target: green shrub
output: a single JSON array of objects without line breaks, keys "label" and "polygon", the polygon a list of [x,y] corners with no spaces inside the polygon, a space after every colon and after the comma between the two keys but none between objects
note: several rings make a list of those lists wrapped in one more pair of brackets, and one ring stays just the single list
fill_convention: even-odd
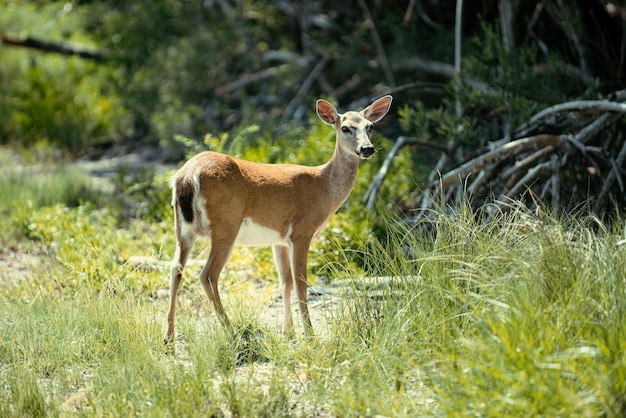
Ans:
[{"label": "green shrub", "polygon": [[146,166],[136,173],[128,173],[123,169],[118,170],[117,175],[113,180],[114,186],[114,197],[111,202],[117,213],[118,219],[122,222],[127,222],[137,219],[141,219],[148,222],[173,222],[173,212],[171,208],[171,190],[169,182],[173,172],[167,171],[158,174],[151,166]]},{"label": "green shrub", "polygon": [[0,159],[4,168],[0,176],[0,209],[1,221],[0,242],[9,242],[30,237],[29,225],[33,212],[45,207],[57,205],[73,208],[83,205],[91,204],[95,206],[104,204],[107,200],[103,193],[96,188],[89,177],[80,170],[66,167],[64,163],[47,163],[20,166],[15,163],[15,156],[10,153],[0,153]]},{"label": "green shrub", "polygon": [[[0,129],[1,142],[27,147],[42,143],[77,153],[101,142],[115,142],[121,134],[125,133],[128,116],[124,108],[114,95],[106,94],[100,80],[107,77],[108,69],[79,59],[51,56],[32,57],[32,63],[26,65],[26,70],[8,67],[4,73],[12,79],[12,83],[2,83],[4,92],[0,101],[0,107],[7,111],[3,113],[4,123]],[[9,62],[18,65],[17,60]],[[7,50],[2,55],[11,54]]]}]

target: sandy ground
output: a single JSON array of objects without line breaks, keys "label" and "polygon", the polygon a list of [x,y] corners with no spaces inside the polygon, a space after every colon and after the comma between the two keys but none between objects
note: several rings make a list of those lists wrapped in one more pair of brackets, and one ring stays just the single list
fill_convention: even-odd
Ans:
[{"label": "sandy ground", "polygon": [[21,248],[11,247],[0,249],[0,286],[14,284],[24,280],[30,280],[36,272],[41,272],[53,267],[57,262],[54,257],[46,253],[44,249],[34,245],[27,249]]}]

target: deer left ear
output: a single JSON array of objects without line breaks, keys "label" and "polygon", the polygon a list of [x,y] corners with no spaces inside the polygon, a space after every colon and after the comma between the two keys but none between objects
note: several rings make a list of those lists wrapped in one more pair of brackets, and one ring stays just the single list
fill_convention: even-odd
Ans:
[{"label": "deer left ear", "polygon": [[337,120],[338,113],[335,107],[331,104],[323,99],[319,99],[316,104],[317,113],[320,119],[329,125],[334,126]]},{"label": "deer left ear", "polygon": [[370,122],[375,123],[381,120],[388,112],[391,106],[392,100],[392,95],[387,95],[378,99],[362,111],[362,113]]}]

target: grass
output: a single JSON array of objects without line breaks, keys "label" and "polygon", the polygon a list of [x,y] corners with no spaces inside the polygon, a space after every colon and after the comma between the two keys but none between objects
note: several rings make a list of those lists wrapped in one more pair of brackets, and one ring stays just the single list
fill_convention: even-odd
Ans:
[{"label": "grass", "polygon": [[[168,356],[162,344],[168,298],[155,296],[168,286],[167,272],[157,269],[145,270],[126,262],[132,254],[168,261],[174,248],[170,222],[118,221],[114,207],[88,200],[72,207],[64,196],[71,194],[71,186],[55,192],[56,200],[37,185],[49,178],[64,179],[70,184],[82,175],[54,167],[44,176],[35,176],[22,183],[20,194],[8,191],[16,177],[0,176],[2,223],[14,231],[2,239],[18,251],[28,251],[32,242],[56,260],[54,267],[33,268],[32,279],[2,283],[0,294],[0,416],[285,416],[624,416],[626,405],[626,249],[615,245],[625,234],[622,224],[608,225],[586,214],[566,217],[533,214],[515,204],[487,225],[462,206],[451,216],[443,211],[433,214],[433,229],[423,233],[390,228],[385,242],[370,239],[358,254],[367,271],[359,270],[350,251],[337,251],[350,262],[333,264],[335,280],[349,276],[393,276],[401,279],[369,283],[347,280],[341,301],[325,308],[328,322],[316,324],[317,337],[286,337],[258,318],[267,299],[252,281],[243,281],[238,269],[253,277],[271,274],[270,257],[262,256],[260,268],[250,269],[255,252],[235,252],[223,284],[226,289],[223,297],[235,326],[230,331],[219,327],[190,271],[184,281],[177,323],[177,354]],[[30,187],[41,189],[42,197],[34,199]],[[198,248],[196,256],[202,257],[207,250]],[[275,283],[266,287],[274,292]]]}]

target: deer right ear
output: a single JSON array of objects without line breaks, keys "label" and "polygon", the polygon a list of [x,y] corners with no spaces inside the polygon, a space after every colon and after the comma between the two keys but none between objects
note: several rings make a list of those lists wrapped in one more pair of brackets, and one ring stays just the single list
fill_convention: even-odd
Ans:
[{"label": "deer right ear", "polygon": [[373,123],[380,121],[388,112],[391,106],[392,99],[392,95],[387,95],[380,98],[374,102],[362,111],[363,115],[370,121]]},{"label": "deer right ear", "polygon": [[316,110],[319,117],[322,121],[331,126],[335,126],[338,117],[338,113],[335,107],[331,104],[323,99],[318,99],[316,105]]}]

